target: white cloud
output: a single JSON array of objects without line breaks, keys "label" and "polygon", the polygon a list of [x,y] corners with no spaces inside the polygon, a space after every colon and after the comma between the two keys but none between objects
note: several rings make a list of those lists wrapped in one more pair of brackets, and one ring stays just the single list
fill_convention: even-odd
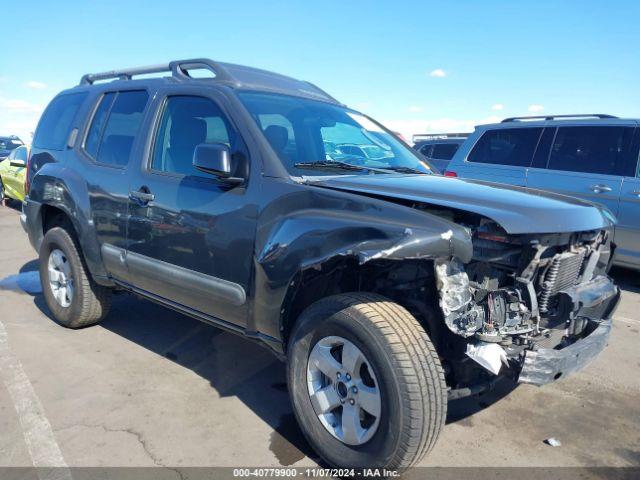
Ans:
[{"label": "white cloud", "polygon": [[443,69],[435,69],[429,73],[429,76],[434,77],[441,78],[446,77],[447,74],[446,73]]},{"label": "white cloud", "polygon": [[504,109],[504,105],[500,103],[499,103],[492,105],[491,110],[496,111],[500,111]]},{"label": "white cloud", "polygon": [[37,81],[31,80],[33,81],[28,81],[25,85],[30,88],[33,89],[44,89],[48,86],[45,83]]},{"label": "white cloud", "polygon": [[408,111],[414,113],[422,112],[423,110],[423,108],[419,106],[415,105],[412,105],[408,107]]},{"label": "white cloud", "polygon": [[543,110],[544,110],[544,106],[539,104],[532,104],[528,107],[528,111],[531,112],[539,112]]},{"label": "white cloud", "polygon": [[472,132],[476,125],[500,122],[501,117],[493,115],[484,118],[476,119],[461,119],[443,118],[430,120],[418,119],[393,119],[380,122],[390,130],[399,132],[410,142],[414,134],[435,133],[457,133]]},{"label": "white cloud", "polygon": [[9,99],[4,97],[0,97],[0,111],[15,112],[36,112],[40,113],[44,108],[41,104],[36,104],[24,100],[14,99]]},{"label": "white cloud", "polygon": [[35,128],[42,112],[45,109],[43,105],[38,104],[23,100],[0,97],[0,135],[18,135],[23,141],[28,142],[31,140],[31,135]]}]

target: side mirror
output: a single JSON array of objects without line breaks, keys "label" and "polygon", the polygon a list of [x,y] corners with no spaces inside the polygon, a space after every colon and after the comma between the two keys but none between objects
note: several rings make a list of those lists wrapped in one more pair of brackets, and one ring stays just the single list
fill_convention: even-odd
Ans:
[{"label": "side mirror", "polygon": [[219,177],[223,181],[234,184],[244,183],[244,179],[231,176],[233,159],[229,147],[221,143],[203,143],[196,146],[194,151],[193,162],[194,167],[200,171]]},{"label": "side mirror", "polygon": [[10,162],[10,166],[17,167],[26,167],[26,163],[24,160],[16,159],[12,159]]}]

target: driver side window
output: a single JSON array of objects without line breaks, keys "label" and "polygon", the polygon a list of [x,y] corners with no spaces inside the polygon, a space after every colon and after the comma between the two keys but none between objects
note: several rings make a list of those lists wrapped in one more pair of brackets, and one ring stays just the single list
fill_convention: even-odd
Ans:
[{"label": "driver side window", "polygon": [[156,138],[151,166],[152,170],[188,176],[195,176],[206,177],[206,175],[196,169],[193,165],[193,156],[196,146],[202,143],[223,143],[233,149],[236,135],[227,119],[218,106],[208,98],[192,96],[172,96],[167,99]]}]

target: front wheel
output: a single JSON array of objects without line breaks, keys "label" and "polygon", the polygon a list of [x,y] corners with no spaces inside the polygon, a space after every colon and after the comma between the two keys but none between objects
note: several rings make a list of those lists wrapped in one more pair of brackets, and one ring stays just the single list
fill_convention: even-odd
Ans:
[{"label": "front wheel", "polygon": [[333,467],[405,469],[414,465],[433,447],[445,422],[447,402],[443,371],[435,351],[425,331],[416,319],[404,308],[380,295],[353,293],[333,296],[316,302],[301,315],[290,338],[288,354],[288,383],[294,410],[303,433],[321,457]]}]

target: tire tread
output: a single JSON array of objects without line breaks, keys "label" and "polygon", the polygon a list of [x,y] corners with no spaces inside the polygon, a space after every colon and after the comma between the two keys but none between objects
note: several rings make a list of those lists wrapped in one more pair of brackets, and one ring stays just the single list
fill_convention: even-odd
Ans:
[{"label": "tire tread", "polygon": [[447,392],[444,374],[436,351],[425,330],[415,317],[400,305],[379,294],[355,292],[336,295],[322,300],[320,302],[341,302],[343,309],[355,309],[369,321],[381,334],[400,375],[401,393],[404,411],[408,412],[407,426],[403,429],[396,453],[391,457],[389,467],[402,470],[414,466],[433,448],[445,423],[447,407]]}]

